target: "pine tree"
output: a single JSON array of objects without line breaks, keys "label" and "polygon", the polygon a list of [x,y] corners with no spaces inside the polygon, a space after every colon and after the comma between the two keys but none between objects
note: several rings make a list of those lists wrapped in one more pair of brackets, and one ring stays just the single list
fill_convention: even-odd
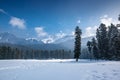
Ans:
[{"label": "pine tree", "polygon": [[115,56],[113,55],[116,54],[115,45],[114,46],[115,40],[116,36],[117,38],[118,31],[117,27],[115,25],[111,24],[112,25],[108,27],[108,41],[109,39],[108,43],[109,47],[109,52],[107,56],[108,59],[110,59]]},{"label": "pine tree", "polygon": [[99,55],[97,45],[97,43],[95,39],[96,38],[92,38],[92,43],[91,41],[92,47],[92,52],[95,58],[95,59],[99,59]]},{"label": "pine tree", "polygon": [[119,13],[118,21],[120,21],[120,15]]},{"label": "pine tree", "polygon": [[81,33],[82,35],[81,29],[79,29],[78,25],[75,29],[75,42],[74,55],[74,59],[75,57],[77,62],[81,53]]},{"label": "pine tree", "polygon": [[91,51],[92,45],[90,41],[88,41],[87,44],[89,53],[91,53]]},{"label": "pine tree", "polygon": [[107,33],[107,29],[105,25],[106,24],[101,23],[98,29],[97,30],[96,38],[97,38],[98,43],[98,47],[100,55],[100,56],[102,59],[106,59],[108,51],[108,42]]},{"label": "pine tree", "polygon": [[114,38],[114,42],[113,45],[115,49],[115,58],[116,60],[120,60],[120,34],[118,34],[118,36]]}]

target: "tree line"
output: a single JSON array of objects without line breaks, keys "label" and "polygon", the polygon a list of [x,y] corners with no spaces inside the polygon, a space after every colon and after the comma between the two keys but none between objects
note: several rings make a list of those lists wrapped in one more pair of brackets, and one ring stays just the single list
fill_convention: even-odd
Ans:
[{"label": "tree line", "polygon": [[73,51],[69,50],[63,50],[65,49],[57,50],[42,50],[28,49],[24,50],[26,49],[14,48],[12,48],[8,46],[0,46],[0,59],[68,59],[73,58]]}]

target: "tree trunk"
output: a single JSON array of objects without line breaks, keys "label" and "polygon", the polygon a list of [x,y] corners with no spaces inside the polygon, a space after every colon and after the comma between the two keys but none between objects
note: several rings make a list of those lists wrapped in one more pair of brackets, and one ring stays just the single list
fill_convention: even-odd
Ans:
[{"label": "tree trunk", "polygon": [[78,62],[78,58],[76,58],[76,62]]}]

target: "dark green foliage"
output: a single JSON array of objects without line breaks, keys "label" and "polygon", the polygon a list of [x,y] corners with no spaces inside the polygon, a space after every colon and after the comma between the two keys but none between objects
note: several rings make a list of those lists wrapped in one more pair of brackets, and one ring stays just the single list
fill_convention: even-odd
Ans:
[{"label": "dark green foliage", "polygon": [[120,22],[120,13],[118,19]]},{"label": "dark green foliage", "polygon": [[[117,24],[116,26],[112,24],[109,26],[108,25],[108,29],[105,25],[106,24],[102,24],[102,22],[96,32],[96,36],[97,42],[94,37],[91,42],[89,40],[87,44],[89,52],[93,51],[92,52],[93,54],[96,59],[103,59],[116,60],[120,60],[120,29],[117,28],[120,27],[120,24]],[[118,20],[120,21],[120,14]],[[90,47],[91,45],[91,49]]]},{"label": "dark green foliage", "polygon": [[99,59],[101,57],[99,55],[97,46],[93,46],[93,54],[95,59]]},{"label": "dark green foliage", "polygon": [[89,53],[94,56],[95,59],[99,59],[100,55],[99,57],[98,47],[97,49],[97,43],[95,39],[96,38],[92,38],[92,41],[88,41],[87,44]]},{"label": "dark green foliage", "polygon": [[114,54],[113,54],[115,58],[114,59],[120,60],[120,33],[114,38],[113,42],[114,41],[113,45],[114,49]]},{"label": "dark green foliage", "polygon": [[60,50],[37,50],[31,49],[27,48],[29,49],[25,49],[15,48],[16,47],[12,48],[8,46],[0,46],[0,59],[54,59],[52,58],[59,59],[72,59],[73,57],[73,52],[70,50],[66,51],[68,50],[65,51],[64,49]]},{"label": "dark green foliage", "polygon": [[[116,38],[118,34],[118,30],[116,26],[112,24],[110,24],[112,25],[108,27],[108,36],[109,42],[108,40],[109,45],[108,43],[109,49],[108,56],[107,57],[108,59],[112,59],[114,54],[116,54],[115,45],[115,38]],[[115,56],[114,55],[114,57],[115,57]]]},{"label": "dark green foliage", "polygon": [[87,43],[89,53],[91,53],[92,45],[92,44],[89,40]]},{"label": "dark green foliage", "polygon": [[95,38],[93,38],[91,43],[92,45],[92,51],[95,59],[99,59],[100,58],[100,54],[99,54],[97,46],[97,42],[96,42]]},{"label": "dark green foliage", "polygon": [[108,51],[108,42],[107,33],[107,29],[105,25],[106,24],[101,23],[98,29],[97,28],[97,32],[96,36],[98,43],[98,47],[100,56],[102,59],[106,59]]},{"label": "dark green foliage", "polygon": [[78,25],[75,29],[75,44],[74,53],[74,57],[76,60],[77,62],[78,60],[78,59],[81,53],[81,33],[82,35],[81,29],[79,29]]}]

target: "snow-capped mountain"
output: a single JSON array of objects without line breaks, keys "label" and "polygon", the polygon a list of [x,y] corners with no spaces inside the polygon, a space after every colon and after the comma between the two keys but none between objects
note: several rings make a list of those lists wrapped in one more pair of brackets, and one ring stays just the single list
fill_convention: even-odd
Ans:
[{"label": "snow-capped mountain", "polygon": [[35,38],[28,38],[25,40],[29,43],[27,44],[44,44],[42,41],[38,40]]},{"label": "snow-capped mountain", "polygon": [[5,33],[0,33],[0,43],[4,43],[17,44],[21,45],[32,44],[43,44],[43,42],[42,41],[38,41],[35,39],[31,39],[33,38],[29,39],[19,38],[12,34],[7,32],[3,32]]},{"label": "snow-capped mountain", "polygon": [[5,33],[0,33],[0,45],[6,45],[6,44],[10,46],[14,46],[21,47],[22,46],[34,49],[50,50],[61,49],[65,49],[65,47],[58,44],[53,44],[55,43],[49,44],[45,44],[41,41],[34,38],[29,38],[25,39],[23,38],[19,38],[12,34],[7,32],[3,32]]},{"label": "snow-capped mountain", "polygon": [[[36,49],[49,49],[47,50],[51,49],[49,50],[60,49],[69,49],[73,50],[74,48],[74,40],[75,42],[74,37],[75,36],[69,35],[67,35],[62,38],[60,38],[54,42],[53,43],[45,44],[41,41],[36,39],[37,38],[29,38],[25,39],[23,38],[19,38],[12,34],[7,32],[3,33],[0,33],[0,43],[6,43],[13,44],[22,45]],[[83,48],[86,47],[87,40],[88,42],[90,40],[94,37],[89,37],[85,38],[82,38],[81,42],[82,41],[81,47]]]},{"label": "snow-capped mountain", "polygon": [[19,43],[24,42],[24,39],[17,38],[16,36],[10,33],[6,32],[2,33],[0,33],[0,43],[8,43],[15,44]]}]

